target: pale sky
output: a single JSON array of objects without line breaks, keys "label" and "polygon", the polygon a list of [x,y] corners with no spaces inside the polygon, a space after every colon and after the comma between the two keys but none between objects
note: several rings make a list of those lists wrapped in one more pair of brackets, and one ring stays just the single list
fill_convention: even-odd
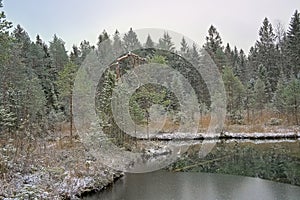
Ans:
[{"label": "pale sky", "polygon": [[109,34],[113,34],[117,28],[121,33],[128,31],[131,26],[133,29],[150,28],[158,28],[171,30],[187,36],[202,46],[204,44],[208,29],[211,24],[215,26],[219,32],[223,41],[224,45],[229,42],[231,46],[236,46],[243,49],[248,53],[249,48],[253,45],[258,37],[258,31],[263,21],[264,17],[268,17],[270,21],[274,24],[279,21],[288,27],[291,17],[296,9],[300,9],[300,4],[299,0],[250,0],[248,1],[236,0],[155,0],[67,0],[3,0],[4,10],[9,20],[13,22],[14,26],[21,24],[29,34],[33,41],[38,33],[44,41],[48,42],[52,40],[54,34],[56,34],[64,40],[68,50],[74,44],[78,45],[85,39],[96,45],[98,35],[105,29]]}]

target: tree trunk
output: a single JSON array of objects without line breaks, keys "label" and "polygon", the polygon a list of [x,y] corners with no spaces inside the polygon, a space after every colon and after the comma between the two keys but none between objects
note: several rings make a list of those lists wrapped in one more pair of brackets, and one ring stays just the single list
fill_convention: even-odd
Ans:
[{"label": "tree trunk", "polygon": [[70,122],[70,141],[72,145],[73,139],[72,141],[73,137],[73,114],[72,105],[73,107],[72,102],[72,95],[70,95],[69,102],[70,100],[69,104],[70,116],[70,120],[69,118]]},{"label": "tree trunk", "polygon": [[298,114],[297,104],[297,100],[295,97],[295,106],[294,104],[295,115],[296,125],[299,125]]}]

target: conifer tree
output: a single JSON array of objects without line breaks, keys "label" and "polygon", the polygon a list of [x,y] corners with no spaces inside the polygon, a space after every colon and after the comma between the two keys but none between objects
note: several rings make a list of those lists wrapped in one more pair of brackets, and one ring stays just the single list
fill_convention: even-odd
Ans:
[{"label": "conifer tree", "polygon": [[211,56],[216,53],[218,49],[223,49],[222,44],[222,40],[219,33],[216,28],[212,25],[211,25],[208,31],[208,36],[206,36],[206,42],[204,46],[205,50],[208,51],[208,52]]},{"label": "conifer tree", "polygon": [[172,41],[172,37],[167,33],[169,32],[164,32],[163,37],[159,39],[158,48],[169,51],[174,52],[175,50],[174,43]]},{"label": "conifer tree", "polygon": [[232,121],[232,122],[237,123],[241,123],[241,114],[243,106],[244,94],[244,88],[237,76],[235,76],[231,68],[229,67],[225,67],[223,71],[223,79],[227,96],[227,110],[229,114]]},{"label": "conifer tree", "polygon": [[155,46],[155,45],[150,35],[151,34],[148,34],[145,45],[145,48],[154,48]]},{"label": "conifer tree", "polygon": [[184,57],[187,58],[188,57],[189,49],[188,43],[186,41],[184,37],[183,37],[180,44],[181,44],[180,50],[180,54]]},{"label": "conifer tree", "polygon": [[114,54],[114,57],[120,57],[122,53],[123,54],[124,52],[124,48],[121,40],[119,31],[117,30],[116,30],[113,36],[113,42],[112,46]]},{"label": "conifer tree", "polygon": [[[265,81],[264,83],[267,90],[272,91],[272,93],[274,93],[276,89],[277,84],[277,80],[279,76],[280,71],[278,65],[276,57],[275,40],[275,35],[273,31],[273,28],[271,24],[267,18],[265,18],[263,22],[263,24],[259,31],[259,39],[256,43],[257,53],[257,61],[258,65],[257,67],[261,66],[265,67],[266,71],[266,76],[264,80]],[[272,94],[267,96],[267,101],[270,102],[272,98]]]},{"label": "conifer tree", "polygon": [[256,82],[254,86],[254,90],[255,104],[255,108],[260,111],[260,115],[262,116],[262,112],[264,108],[266,102],[265,85],[263,81],[259,78],[256,81]]},{"label": "conifer tree", "polygon": [[297,10],[296,10],[293,16],[292,17],[289,28],[287,32],[287,51],[290,63],[288,63],[289,68],[292,72],[294,75],[294,77],[300,77],[300,31],[300,15]]},{"label": "conifer tree", "polygon": [[65,65],[68,61],[68,57],[67,52],[65,48],[65,42],[56,35],[55,34],[52,41],[50,41],[49,51],[51,58],[51,62],[53,73],[57,73],[63,69]]},{"label": "conifer tree", "polygon": [[70,130],[69,128],[70,134],[70,139],[72,143],[73,131],[73,103],[72,105],[73,99],[73,91],[75,76],[78,68],[74,63],[69,61],[64,67],[63,70],[59,72],[58,80],[57,83],[59,91],[59,95],[61,103],[63,106],[65,110],[65,112],[68,116],[70,125]]},{"label": "conifer tree", "polygon": [[125,34],[123,38],[124,46],[126,51],[132,51],[132,50],[141,48],[141,44],[137,37],[137,35],[133,30],[131,27],[127,34]]},{"label": "conifer tree", "polygon": [[208,31],[208,36],[206,36],[206,43],[204,44],[204,48],[209,54],[213,60],[216,64],[220,71],[222,71],[222,69],[226,64],[226,57],[223,51],[222,40],[219,33],[216,28],[212,25],[211,25]]}]

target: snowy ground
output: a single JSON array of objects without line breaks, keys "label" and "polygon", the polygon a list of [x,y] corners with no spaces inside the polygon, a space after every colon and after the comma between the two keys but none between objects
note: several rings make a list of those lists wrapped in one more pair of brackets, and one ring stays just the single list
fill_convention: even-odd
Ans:
[{"label": "snowy ground", "polygon": [[13,158],[5,155],[14,155],[15,150],[9,145],[5,145],[0,148],[0,160],[2,165],[6,167],[7,173],[1,174],[0,185],[0,199],[10,200],[27,199],[79,199],[80,195],[88,192],[101,190],[111,183],[117,178],[123,175],[122,173],[109,169],[91,157],[85,149],[79,144],[74,147],[61,149],[56,146],[58,145],[49,145],[47,151],[43,152],[34,152],[29,157],[22,153],[17,154],[17,157]]},{"label": "snowy ground", "polygon": [[187,140],[208,139],[212,139],[225,138],[232,139],[230,138],[243,139],[265,139],[294,138],[300,138],[300,132],[280,132],[272,133],[274,132],[259,133],[253,132],[255,133],[232,133],[226,132],[221,134],[215,133],[163,133],[157,134],[152,136],[151,139],[170,140]]},{"label": "snowy ground", "polygon": [[[78,199],[81,194],[100,190],[110,184],[117,178],[123,175],[122,173],[109,169],[94,159],[80,143],[73,145],[76,147],[64,148],[58,148],[59,145],[55,142],[48,144],[46,150],[36,150],[30,154],[22,153],[16,154],[17,150],[8,142],[3,143],[0,149],[0,169],[4,166],[8,172],[1,175],[0,182],[0,199],[4,199],[8,200],[15,199]],[[261,143],[284,142],[293,142],[300,139],[300,131],[292,131],[282,130],[277,132],[255,133],[233,133],[225,132],[221,134],[193,133],[161,133],[150,136],[152,140],[141,140],[138,142],[143,143],[141,151],[142,155],[141,159],[142,163],[141,167],[149,166],[149,170],[158,166],[165,167],[166,159],[171,158],[166,162],[171,162],[175,159],[190,146],[202,143],[214,143],[218,142],[220,138],[226,138],[225,142],[229,143],[234,141],[243,142]],[[18,155],[15,157],[10,157],[7,155]]]}]

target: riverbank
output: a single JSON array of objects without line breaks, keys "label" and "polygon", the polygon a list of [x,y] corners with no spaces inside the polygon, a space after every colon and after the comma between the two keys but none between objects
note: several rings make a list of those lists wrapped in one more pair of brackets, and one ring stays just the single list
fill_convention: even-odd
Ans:
[{"label": "riverbank", "polygon": [[0,199],[10,200],[23,199],[78,199],[84,194],[91,192],[99,191],[111,184],[124,174],[108,168],[92,157],[79,141],[73,141],[72,146],[65,141],[65,144],[55,141],[47,143],[47,147],[42,144],[37,144],[37,148],[29,150],[30,146],[23,144],[23,149],[16,148],[12,140],[1,147],[1,161],[0,166],[2,172],[0,182]]},{"label": "riverbank", "polygon": [[[260,127],[258,132],[254,127],[242,125],[244,126],[239,126],[235,125],[235,126],[226,127],[226,128],[218,133],[208,133],[204,131],[196,133],[190,133],[172,132],[174,133],[167,132],[163,132],[156,134],[151,135],[149,139],[156,140],[205,140],[226,139],[247,139],[251,140],[272,139],[295,139],[300,138],[300,126],[295,126],[286,128],[279,126],[268,126]],[[146,137],[141,139],[147,139]]]},{"label": "riverbank", "polygon": [[296,132],[276,133],[231,133],[227,132],[215,133],[181,133],[177,132],[175,133],[163,133],[154,135],[150,138],[153,140],[205,140],[226,139],[248,139],[252,140],[269,139],[295,139],[300,138],[300,133]]},{"label": "riverbank", "polygon": [[[78,139],[73,139],[72,143],[66,135],[65,137],[47,138],[41,138],[40,140],[18,139],[0,140],[0,199],[10,200],[11,199],[78,199],[84,194],[102,190],[124,174],[108,168],[94,158]],[[203,140],[214,142],[219,139],[223,139],[227,141],[236,140],[241,141],[243,140],[262,141],[266,140],[299,139],[300,135],[299,127],[291,129],[284,129],[277,127],[276,131],[268,128],[269,132],[224,132],[216,134],[200,133],[160,133],[151,137],[152,141],[148,144],[146,139],[139,147],[139,151],[144,151],[147,157],[163,155],[170,150],[164,148],[165,144],[160,145],[154,141],[179,140],[184,140],[181,142],[199,142]]]}]

